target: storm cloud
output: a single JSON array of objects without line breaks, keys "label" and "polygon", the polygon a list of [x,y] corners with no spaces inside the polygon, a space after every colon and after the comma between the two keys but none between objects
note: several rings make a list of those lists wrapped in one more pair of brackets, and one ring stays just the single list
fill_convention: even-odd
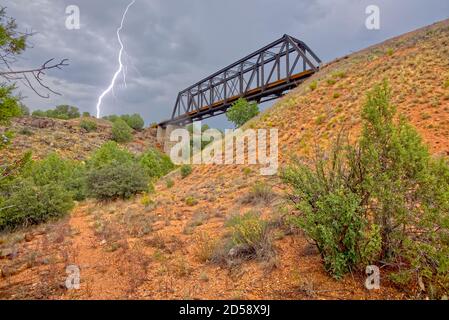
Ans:
[{"label": "storm cloud", "polygon": [[[221,1],[191,0],[187,1],[137,0],[130,9],[122,33],[126,51],[124,61],[126,66],[127,84],[125,88],[122,75],[118,78],[114,93],[104,98],[101,115],[131,113],[139,113],[143,115],[147,123],[160,121],[169,117],[178,92],[189,85],[287,33],[305,41],[325,62],[392,37],[449,17],[449,4],[448,0],[384,0],[380,1],[366,0],[317,0],[313,1],[291,0],[276,1],[260,0],[235,0]],[[17,67],[36,66],[50,58],[70,59],[70,66],[61,71],[53,71],[48,74],[47,82],[63,96],[52,95],[50,99],[42,99],[26,88],[18,86],[26,98],[22,101],[31,109],[47,109],[59,104],[72,104],[95,115],[96,99],[108,85],[117,67],[119,44],[115,33],[124,10],[130,1],[120,0],[4,0],[1,5],[7,7],[7,14],[16,19],[20,29],[37,32],[30,40],[31,46],[18,62]],[[380,30],[368,30],[365,26],[365,8],[372,3],[380,7]],[[68,5],[77,5],[80,10],[81,26],[79,30],[69,30],[65,27],[66,9]],[[211,124],[220,127],[226,126],[226,121],[223,117],[210,120]]]}]

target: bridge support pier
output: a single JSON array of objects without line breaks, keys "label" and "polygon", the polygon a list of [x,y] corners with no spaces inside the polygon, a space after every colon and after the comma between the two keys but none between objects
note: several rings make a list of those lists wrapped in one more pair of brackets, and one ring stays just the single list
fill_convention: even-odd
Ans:
[{"label": "bridge support pier", "polygon": [[170,125],[172,124],[168,125],[167,126],[165,130],[164,152],[168,155],[170,155],[171,148],[176,144],[179,143],[176,141],[174,142],[170,141],[170,136],[173,131],[177,129],[183,128],[182,126],[174,125]]},{"label": "bridge support pier", "polygon": [[162,145],[164,144],[165,136],[166,129],[161,126],[158,126],[157,129],[156,141],[160,144]]},{"label": "bridge support pier", "polygon": [[180,128],[184,128],[185,127],[181,126],[169,124],[164,129],[162,126],[158,126],[157,131],[157,135],[156,139],[158,143],[162,145],[162,148],[164,152],[168,155],[169,155],[172,147],[178,142],[174,142],[170,141],[170,136],[173,131]]}]

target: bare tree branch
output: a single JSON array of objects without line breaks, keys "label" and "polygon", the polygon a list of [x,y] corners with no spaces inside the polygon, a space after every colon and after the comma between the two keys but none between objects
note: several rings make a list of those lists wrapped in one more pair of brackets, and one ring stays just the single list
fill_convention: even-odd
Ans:
[{"label": "bare tree branch", "polygon": [[56,63],[52,65],[48,65],[55,59],[53,58],[45,62],[41,67],[33,69],[29,69],[14,71],[15,70],[4,71],[0,71],[0,76],[2,76],[14,74],[27,74],[31,73],[36,75],[37,77],[41,74],[46,74],[42,71],[53,69],[56,68],[61,69],[62,66],[68,66],[69,64],[67,63],[68,59],[64,59],[60,62],[56,64]]},{"label": "bare tree branch", "polygon": [[43,76],[45,76],[47,70],[57,69],[61,70],[63,67],[68,66],[68,59],[63,59],[58,63],[54,63],[54,58],[50,59],[43,63],[40,67],[32,69],[17,70],[13,70],[10,66],[11,60],[8,60],[7,55],[2,55],[0,59],[6,67],[6,71],[0,71],[0,76],[4,79],[9,82],[16,81],[20,81],[26,86],[35,92],[39,96],[43,98],[49,98],[50,95],[48,93],[44,95],[36,89],[36,84],[40,87],[53,94],[59,95],[61,94],[53,90],[47,85],[44,82]]}]

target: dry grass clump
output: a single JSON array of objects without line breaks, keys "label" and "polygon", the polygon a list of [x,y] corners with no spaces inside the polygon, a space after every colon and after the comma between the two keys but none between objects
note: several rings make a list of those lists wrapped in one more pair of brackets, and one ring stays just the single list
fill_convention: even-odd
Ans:
[{"label": "dry grass clump", "polygon": [[190,274],[190,273],[192,269],[185,258],[183,256],[179,256],[174,259],[174,260],[170,265],[170,270],[175,276],[180,277],[184,277]]},{"label": "dry grass clump", "polygon": [[268,204],[275,198],[275,194],[270,186],[263,182],[256,182],[256,184],[251,188],[249,192],[240,199],[240,203],[243,204]]},{"label": "dry grass clump", "polygon": [[153,231],[153,227],[154,217],[153,215],[145,214],[137,212],[128,211],[123,215],[122,222],[126,227],[127,232],[130,236],[135,237],[142,237],[149,234]]},{"label": "dry grass clump", "polygon": [[250,211],[242,215],[234,215],[225,223],[230,232],[222,239],[220,243],[213,246],[207,247],[208,260],[218,264],[235,265],[245,261],[255,259],[261,261],[270,261],[275,255],[275,251],[273,245],[271,233],[271,228],[268,221],[262,219],[259,213]]},{"label": "dry grass clump", "polygon": [[192,218],[186,225],[183,230],[184,235],[185,234],[192,234],[195,228],[201,225],[207,220],[209,216],[208,213],[203,210],[198,210],[200,211],[195,212]]},{"label": "dry grass clump", "polygon": [[208,262],[213,260],[214,254],[219,243],[219,239],[213,238],[207,233],[202,232],[204,233],[200,233],[196,238],[196,241],[197,245],[194,252],[195,255],[200,262]]},{"label": "dry grass clump", "polygon": [[167,247],[165,238],[164,238],[160,232],[155,232],[153,236],[150,238],[145,240],[146,245],[148,245],[157,249],[161,250],[165,250]]}]

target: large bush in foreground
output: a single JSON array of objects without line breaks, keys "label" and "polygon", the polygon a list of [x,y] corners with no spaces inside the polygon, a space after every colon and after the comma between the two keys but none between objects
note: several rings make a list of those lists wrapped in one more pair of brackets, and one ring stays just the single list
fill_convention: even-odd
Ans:
[{"label": "large bush in foreground", "polygon": [[68,212],[73,206],[73,200],[84,200],[87,194],[84,170],[84,166],[80,163],[74,161],[61,159],[57,154],[51,154],[43,160],[35,161],[30,160],[32,154],[28,153],[15,168],[11,168],[11,172],[4,172],[0,186],[0,229],[13,229],[17,227],[44,222],[50,219],[62,216]]},{"label": "large bush in foreground", "polygon": [[102,167],[108,165],[113,162],[122,163],[129,163],[135,161],[133,154],[121,147],[114,141],[110,141],[103,144],[100,148],[93,152],[91,156],[87,161],[87,167],[90,169],[97,168],[97,169]]},{"label": "large bush in foreground", "polygon": [[340,277],[351,269],[362,268],[371,263],[386,263],[395,270],[391,277],[398,283],[416,290],[424,290],[430,297],[437,297],[449,292],[449,166],[446,160],[432,158],[417,132],[404,118],[397,119],[395,107],[390,104],[390,91],[386,81],[369,93],[362,111],[363,126],[361,137],[355,148],[338,142],[330,155],[319,157],[312,163],[298,163],[285,171],[283,177],[293,188],[297,206],[301,214],[292,218],[292,222],[301,227],[316,244],[324,260],[326,269],[334,276]]},{"label": "large bush in foreground", "polygon": [[57,154],[53,153],[42,160],[30,163],[28,167],[24,172],[23,177],[31,179],[36,186],[43,186],[51,184],[58,184],[72,196],[74,200],[84,200],[87,195],[85,176],[85,168],[81,163],[71,160],[67,160],[60,158]]},{"label": "large bush in foreground", "polygon": [[175,168],[169,157],[155,149],[150,149],[146,152],[138,157],[135,156],[115,142],[111,141],[104,144],[101,148],[94,152],[86,164],[88,173],[88,189],[91,196],[99,199],[128,198],[137,193],[150,190],[154,180],[166,174]]},{"label": "large bush in foreground", "polygon": [[66,191],[62,185],[58,184],[47,184],[43,186],[38,186],[29,179],[20,179],[15,182],[12,188],[10,197],[3,203],[4,210],[0,211],[0,230],[11,229],[22,226],[27,226],[47,221],[52,219],[61,217],[70,211],[74,205],[71,195]]},{"label": "large bush in foreground", "polygon": [[138,163],[132,162],[124,162],[120,163],[114,161],[96,170],[90,170],[87,178],[88,186],[91,196],[101,200],[120,198],[126,199],[137,193],[145,191],[148,189],[148,179],[143,168]]},{"label": "large bush in foreground", "polygon": [[[56,181],[39,185],[35,182],[34,175],[30,173],[31,153],[27,152],[22,156],[10,161],[6,155],[0,153],[0,230],[9,229],[41,222],[67,213],[73,204],[71,194],[65,190],[64,186]],[[0,83],[0,125],[8,124],[11,117],[28,114],[29,110],[20,102],[20,97],[14,94],[16,80],[22,78],[25,74],[19,71],[15,73],[14,63],[27,47],[28,35],[17,30],[17,24],[14,19],[7,16],[4,8],[0,8],[0,54],[4,68],[2,68],[2,78],[9,81]],[[7,148],[13,137],[12,131],[0,134],[0,149]],[[40,76],[45,73],[40,73],[38,77],[43,80]],[[43,86],[41,82],[38,83]]]},{"label": "large bush in foreground", "polygon": [[125,149],[119,146],[116,142],[111,141],[104,144],[97,150],[93,153],[86,163],[87,169],[87,187],[90,196],[103,200],[117,198],[128,198],[133,194],[146,190],[148,186],[148,178],[144,169],[138,162],[134,155]]}]

